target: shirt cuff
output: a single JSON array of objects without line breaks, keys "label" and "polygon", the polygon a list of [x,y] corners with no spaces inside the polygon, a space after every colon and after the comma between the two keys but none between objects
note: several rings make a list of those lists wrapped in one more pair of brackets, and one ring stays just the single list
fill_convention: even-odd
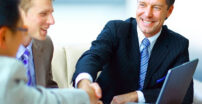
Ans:
[{"label": "shirt cuff", "polygon": [[138,103],[145,103],[145,100],[143,92],[139,91],[136,91],[138,96]]},{"label": "shirt cuff", "polygon": [[92,76],[90,74],[83,72],[85,73],[80,73],[76,78],[75,82],[75,86],[77,89],[78,82],[82,80],[83,79],[87,79],[91,81],[89,82],[93,82]]}]

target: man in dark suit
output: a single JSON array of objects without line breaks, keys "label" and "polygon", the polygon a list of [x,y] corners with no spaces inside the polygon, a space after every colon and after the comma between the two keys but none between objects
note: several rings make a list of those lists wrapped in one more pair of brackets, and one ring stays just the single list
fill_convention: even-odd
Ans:
[{"label": "man in dark suit", "polygon": [[[189,44],[187,39],[179,34],[167,28],[167,26],[163,26],[164,21],[169,17],[172,12],[173,8],[174,0],[138,0],[138,5],[136,14],[136,18],[130,18],[125,21],[117,20],[108,22],[104,28],[95,41],[93,41],[90,50],[86,51],[80,58],[76,66],[76,70],[73,76],[73,81],[76,87],[86,86],[94,81],[98,82],[102,90],[103,96],[101,99],[104,104],[123,104],[127,102],[155,102],[162,86],[163,82],[168,70],[189,60],[188,45]],[[184,99],[184,103],[193,103],[193,81],[190,86]],[[102,71],[98,78],[96,79],[98,71]]]},{"label": "man in dark suit", "polygon": [[24,23],[28,28],[28,36],[26,37],[26,41],[21,45],[16,56],[18,59],[23,61],[25,58],[23,57],[25,52],[29,53],[28,60],[27,58],[28,64],[29,65],[25,65],[25,66],[27,70],[27,75],[29,80],[27,85],[32,86],[41,85],[45,87],[57,87],[57,85],[52,79],[51,64],[53,53],[53,44],[51,39],[47,36],[47,32],[49,27],[54,24],[54,19],[52,15],[53,10],[52,1],[53,0],[21,0],[20,7],[20,12],[21,12]]}]

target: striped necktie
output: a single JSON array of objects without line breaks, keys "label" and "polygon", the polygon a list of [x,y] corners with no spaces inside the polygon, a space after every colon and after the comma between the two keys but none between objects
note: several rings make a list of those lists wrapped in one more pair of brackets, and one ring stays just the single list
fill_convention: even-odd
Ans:
[{"label": "striped necktie", "polygon": [[27,76],[28,80],[27,84],[28,86],[32,86],[32,81],[31,72],[28,66],[30,53],[28,50],[29,49],[26,49],[20,59],[23,63],[24,65],[27,70]]},{"label": "striped necktie", "polygon": [[144,82],[147,70],[148,65],[149,57],[148,47],[150,44],[149,40],[146,38],[144,38],[141,45],[143,45],[144,48],[143,48],[141,52],[140,67],[140,75],[139,79],[140,78],[139,83],[140,87],[139,85],[139,90],[142,90],[144,86]]}]

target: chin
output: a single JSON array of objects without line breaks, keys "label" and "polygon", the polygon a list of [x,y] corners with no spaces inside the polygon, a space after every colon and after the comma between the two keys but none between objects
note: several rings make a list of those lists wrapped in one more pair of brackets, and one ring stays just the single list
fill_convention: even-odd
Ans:
[{"label": "chin", "polygon": [[39,40],[45,40],[46,38],[46,36],[42,37],[41,36]]},{"label": "chin", "polygon": [[45,40],[46,38],[47,37],[37,36],[39,37],[34,37],[35,39],[40,40]]},{"label": "chin", "polygon": [[45,40],[47,36],[47,34],[40,34],[39,39],[40,40]]}]

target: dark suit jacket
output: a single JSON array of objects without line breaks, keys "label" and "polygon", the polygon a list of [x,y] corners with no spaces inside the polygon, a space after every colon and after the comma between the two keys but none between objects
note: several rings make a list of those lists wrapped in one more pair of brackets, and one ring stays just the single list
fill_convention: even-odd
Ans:
[{"label": "dark suit jacket", "polygon": [[[113,97],[113,96],[122,94],[138,90],[139,86],[138,80],[139,82],[140,62],[140,55],[139,44],[137,34],[137,26],[136,19],[132,18],[125,21],[111,21],[107,23],[103,30],[99,35],[95,41],[93,41],[90,50],[86,51],[80,58],[77,64],[75,74],[74,72],[73,81],[74,81],[77,75],[82,72],[86,72],[90,74],[93,78],[93,79],[97,81],[101,87],[103,92],[103,96],[102,99],[104,103],[109,104]],[[162,86],[163,81],[157,84],[157,80],[163,78],[166,74],[169,69],[181,64],[189,60],[188,45],[188,40],[179,34],[172,31],[167,28],[167,26],[163,26],[162,31],[153,48],[149,61],[148,68],[145,80],[144,87],[142,91],[147,102],[155,102]],[[193,100],[193,83],[191,83],[184,101],[190,104]],[[97,71],[103,70],[97,80],[96,79]]]},{"label": "dark suit jacket", "polygon": [[52,79],[51,63],[53,55],[53,44],[50,38],[51,37],[47,37],[47,39],[42,41],[34,39],[33,42],[32,47],[34,63],[35,72],[36,80],[36,84],[38,85],[42,85],[42,86],[51,88],[53,87],[57,87],[57,85]]}]

